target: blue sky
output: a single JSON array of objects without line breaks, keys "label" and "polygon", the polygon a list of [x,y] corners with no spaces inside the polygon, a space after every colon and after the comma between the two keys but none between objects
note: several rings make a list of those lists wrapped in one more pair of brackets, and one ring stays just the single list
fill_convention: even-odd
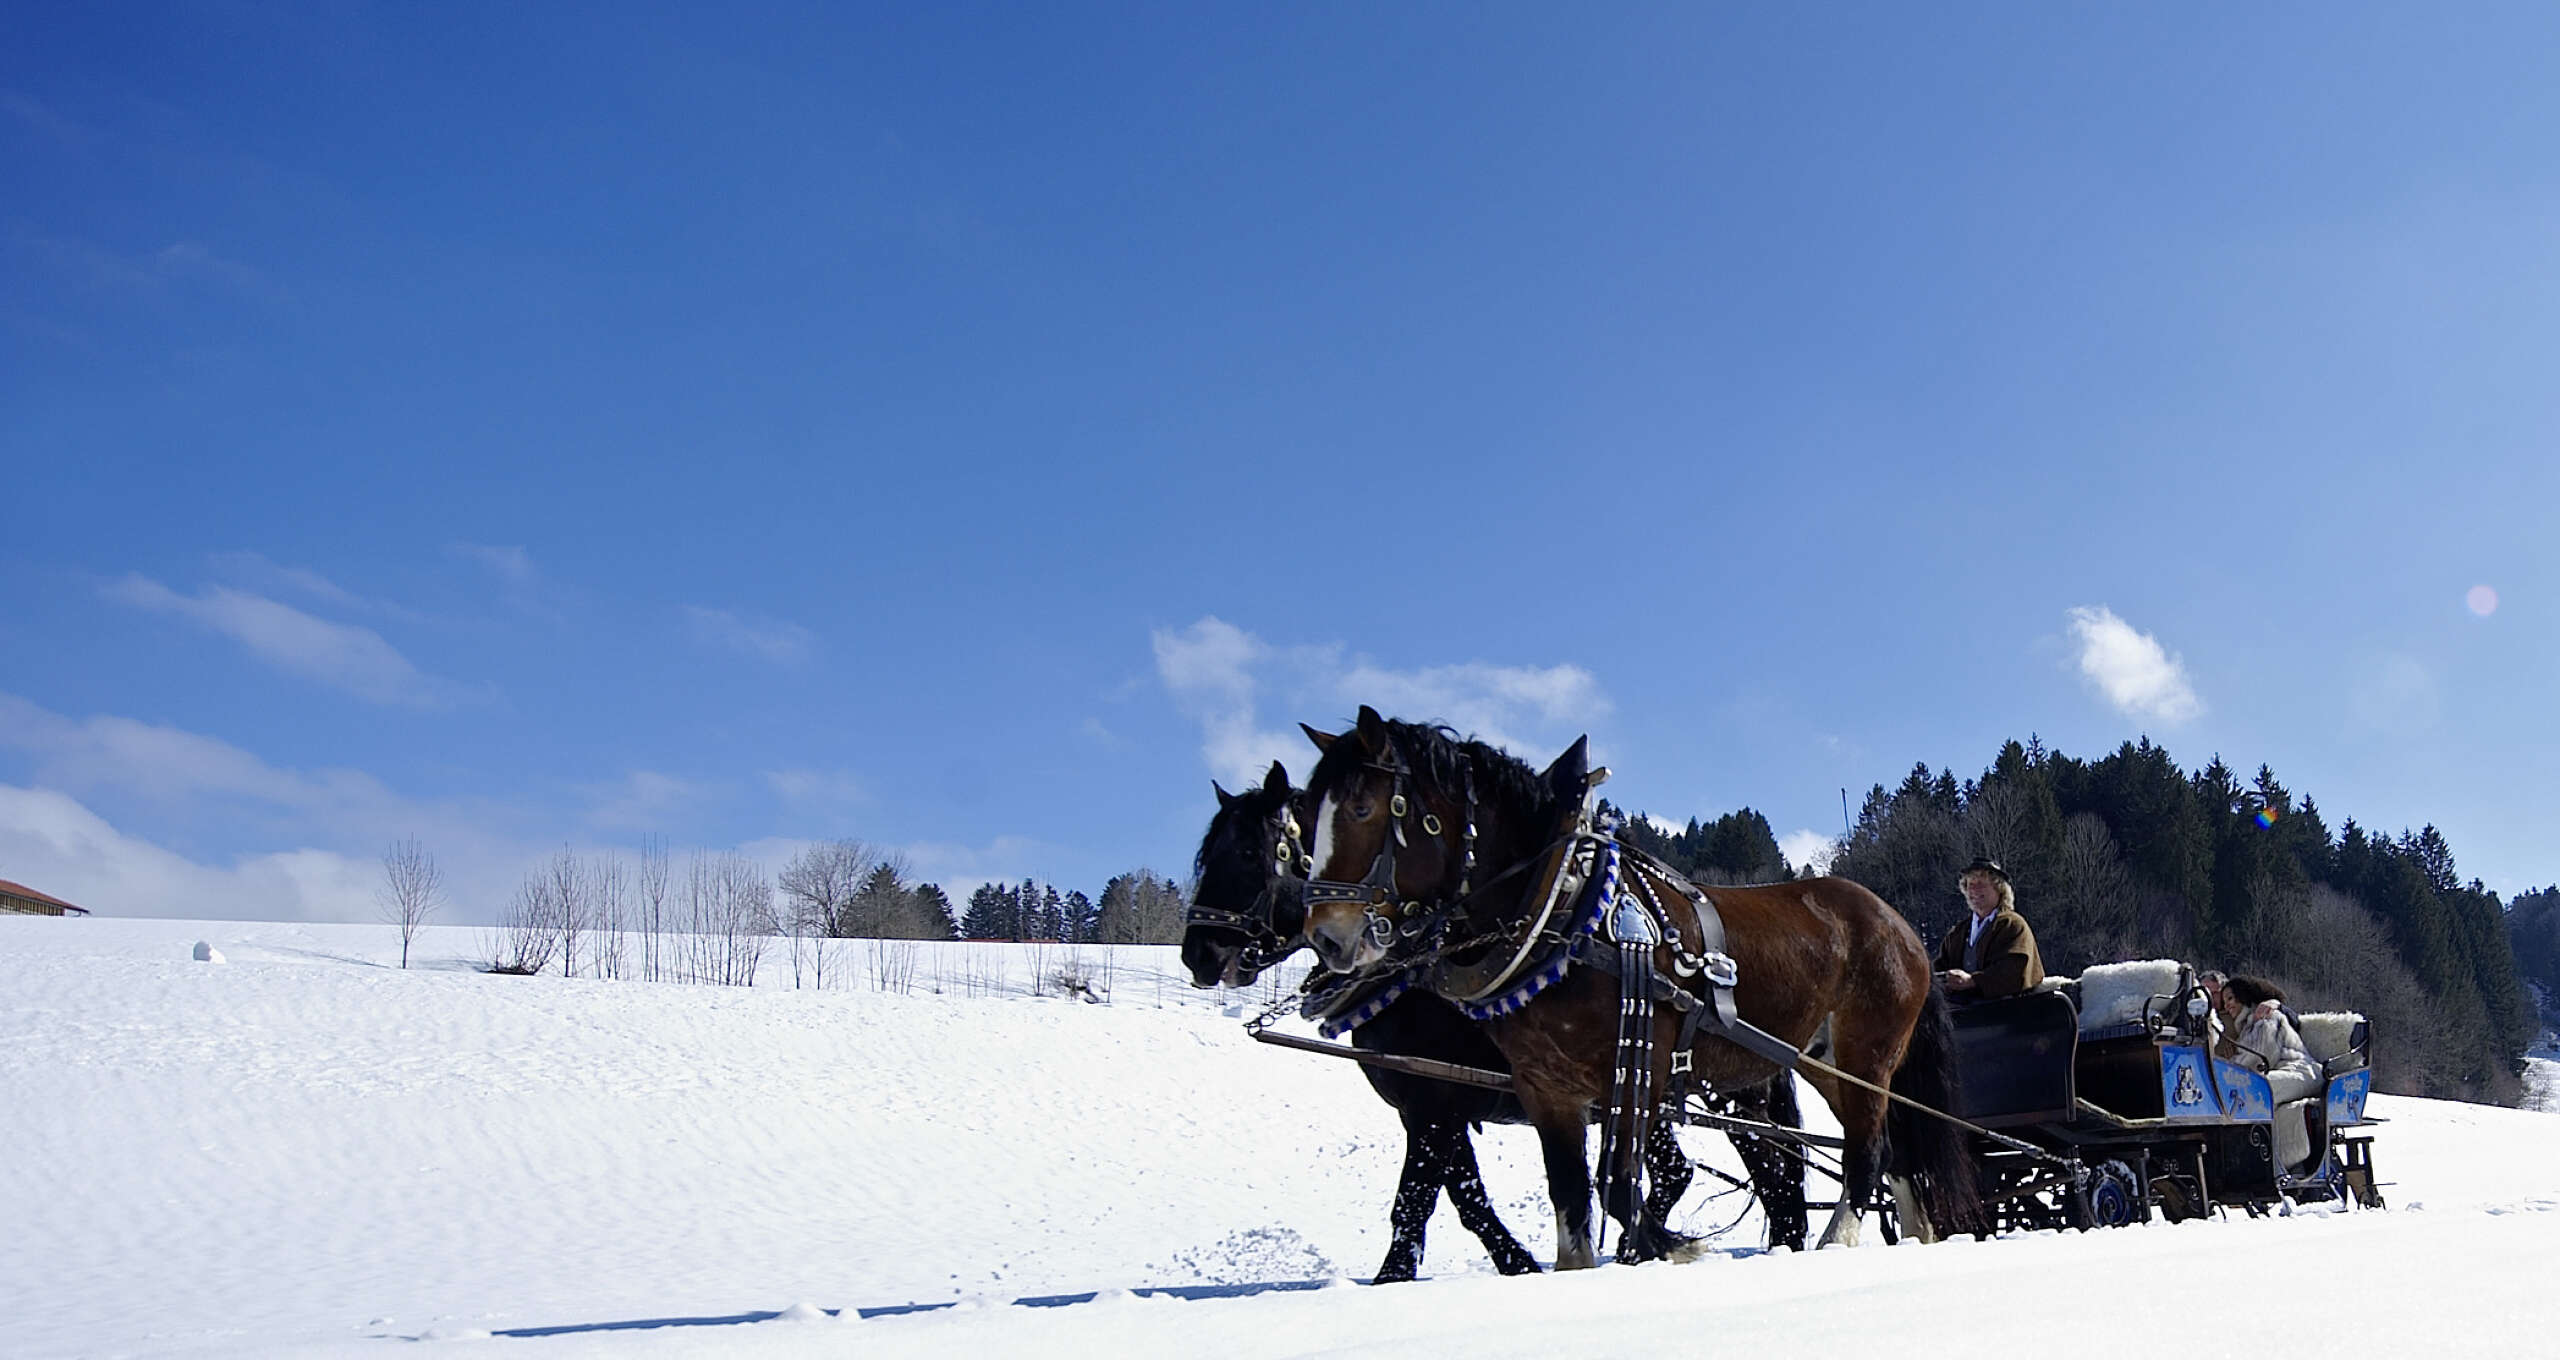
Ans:
[{"label": "blue sky", "polygon": [[2542,6],[2153,8],[1688,6],[1579,13],[1525,6],[794,9],[742,14],[551,6],[27,5],[0,17],[0,476],[12,510],[0,584],[0,873],[105,911],[360,918],[383,842],[417,834],[447,862],[461,920],[487,915],[532,858],[651,837],[778,857],[809,837],[861,836],[947,884],[1029,875],[1086,888],[1140,864],[1180,875],[1221,778],[1307,754],[1294,723],[1340,726],[1362,702],[1513,743],[1535,762],[1589,731],[1624,802],[1674,819],[1756,805],[1785,833],[1837,830],[1840,801],[1923,760],[1973,774],[2012,735],[2092,756],[2147,732],[2192,768],[2217,753],[2382,829],[2438,824],[2470,873],[2507,892],[2555,880],[2554,813],[2560,298],[2560,12]]}]

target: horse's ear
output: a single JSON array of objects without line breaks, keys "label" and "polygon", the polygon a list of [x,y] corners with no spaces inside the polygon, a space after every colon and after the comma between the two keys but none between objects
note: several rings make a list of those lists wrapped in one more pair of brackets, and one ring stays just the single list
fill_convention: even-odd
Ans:
[{"label": "horse's ear", "polygon": [[1284,766],[1280,761],[1275,760],[1271,765],[1262,786],[1264,793],[1276,796],[1285,796],[1289,790],[1288,774]]},{"label": "horse's ear", "polygon": [[1230,809],[1235,801],[1235,797],[1227,792],[1218,782],[1213,779],[1212,786],[1222,810]]},{"label": "horse's ear", "polygon": [[1580,737],[1548,767],[1541,778],[1559,798],[1578,806],[1590,786],[1588,739],[1585,735]]},{"label": "horse's ear", "polygon": [[1334,741],[1338,739],[1336,734],[1325,733],[1302,722],[1300,728],[1320,752],[1329,750]]},{"label": "horse's ear", "polygon": [[1390,749],[1391,743],[1384,720],[1372,707],[1365,704],[1360,708],[1356,730],[1363,745],[1374,756]]}]

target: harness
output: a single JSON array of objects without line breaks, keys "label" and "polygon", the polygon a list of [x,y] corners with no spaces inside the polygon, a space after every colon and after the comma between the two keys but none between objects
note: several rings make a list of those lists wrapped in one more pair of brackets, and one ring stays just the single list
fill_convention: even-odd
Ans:
[{"label": "harness", "polygon": [[[1625,1154],[1641,1145],[1664,1103],[1653,1089],[1655,1016],[1660,1003],[1683,1013],[1667,1100],[1674,1108],[1685,1101],[1694,1071],[1692,1048],[1707,1028],[1783,1068],[1795,1066],[1796,1048],[1739,1019],[1732,996],[1739,969],[1725,949],[1722,922],[1711,901],[1675,871],[1618,840],[1614,821],[1577,802],[1546,851],[1524,858],[1480,886],[1474,884],[1476,803],[1472,762],[1460,757],[1465,803],[1461,873],[1453,897],[1399,901],[1395,878],[1397,849],[1410,847],[1405,822],[1414,815],[1405,756],[1390,743],[1383,758],[1363,765],[1389,778],[1389,828],[1364,875],[1355,881],[1309,878],[1304,891],[1309,911],[1330,904],[1359,905],[1364,914],[1363,936],[1384,953],[1382,959],[1340,986],[1311,994],[1303,1009],[1328,1039],[1360,1027],[1418,985],[1428,985],[1477,1022],[1515,1013],[1565,977],[1576,963],[1599,968],[1618,980],[1621,1000],[1610,1100],[1599,1160],[1608,1194],[1640,1200],[1645,1190],[1643,1159]],[[1523,921],[1507,929],[1452,932],[1475,924],[1470,908],[1481,889],[1535,871]],[[1676,921],[1650,879],[1678,884],[1687,922]],[[1437,838],[1444,829],[1436,815],[1424,810],[1418,819],[1423,833]],[[1682,923],[1696,932],[1700,948],[1688,949]],[[1656,966],[1661,951],[1669,954],[1670,976]],[[1630,854],[1643,865],[1634,875],[1625,872]]]}]

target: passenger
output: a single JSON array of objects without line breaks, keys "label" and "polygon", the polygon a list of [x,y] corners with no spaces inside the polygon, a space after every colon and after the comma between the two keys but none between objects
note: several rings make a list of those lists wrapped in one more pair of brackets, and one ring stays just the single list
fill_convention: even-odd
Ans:
[{"label": "passenger", "polygon": [[2216,972],[2199,976],[2214,1007],[2210,1032],[2215,1054],[2267,1075],[2277,1105],[2318,1093],[2325,1085],[2318,1067],[2310,1059],[2290,1018],[2282,990],[2266,979],[2245,975],[2225,978]]},{"label": "passenger", "polygon": [[[2209,1015],[2219,1015],[2223,1004],[2223,987],[2228,981],[2228,975],[2218,970],[2207,970],[2197,974],[2197,981],[2207,1000]],[[2262,978],[2252,977],[2253,986],[2274,997],[2281,1015],[2299,1034],[2302,1024],[2300,1015],[2291,1005],[2280,988]]]},{"label": "passenger", "polygon": [[1991,858],[1976,858],[1960,875],[1959,884],[1972,914],[1969,920],[1952,928],[1940,944],[1934,966],[1952,1000],[1983,1001],[2018,995],[2034,989],[2043,981],[2044,972],[2033,931],[2015,909],[2013,888],[2003,867]]}]

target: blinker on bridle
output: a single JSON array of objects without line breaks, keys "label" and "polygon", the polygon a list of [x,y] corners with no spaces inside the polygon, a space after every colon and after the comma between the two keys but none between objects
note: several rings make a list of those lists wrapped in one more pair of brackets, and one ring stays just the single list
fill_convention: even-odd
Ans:
[{"label": "blinker on bridle", "polygon": [[1292,878],[1312,871],[1312,865],[1301,839],[1302,832],[1291,803],[1285,800],[1276,814],[1266,820],[1266,832],[1273,835],[1273,866],[1252,904],[1252,911],[1240,912],[1205,906],[1196,901],[1188,904],[1184,916],[1185,926],[1208,925],[1230,929],[1247,937],[1247,943],[1239,952],[1239,961],[1255,972],[1279,962],[1295,949],[1293,941],[1281,938],[1272,920],[1274,913],[1274,881]]},{"label": "blinker on bridle", "polygon": [[[1309,916],[1325,905],[1359,905],[1365,913],[1364,933],[1373,944],[1384,950],[1400,933],[1410,939],[1429,927],[1429,908],[1440,902],[1396,901],[1395,851],[1401,846],[1409,848],[1404,825],[1413,808],[1407,793],[1408,772],[1401,752],[1390,737],[1385,762],[1365,761],[1362,767],[1390,777],[1389,830],[1363,878],[1355,882],[1315,878],[1317,867],[1310,862],[1303,897]],[[1449,901],[1463,901],[1468,895],[1476,861],[1475,795],[1472,762],[1460,756],[1466,803],[1461,870],[1457,891]],[[1425,835],[1436,838],[1445,830],[1438,816],[1425,810],[1418,821]]]}]

